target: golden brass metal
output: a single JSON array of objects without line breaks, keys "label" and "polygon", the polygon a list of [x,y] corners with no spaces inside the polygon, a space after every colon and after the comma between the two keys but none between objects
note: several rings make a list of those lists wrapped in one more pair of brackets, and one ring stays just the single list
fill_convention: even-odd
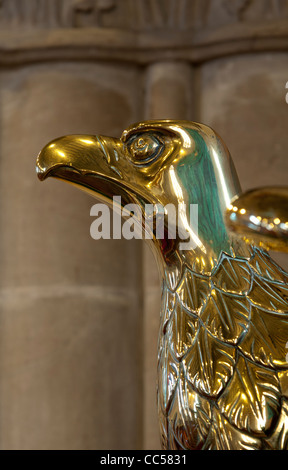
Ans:
[{"label": "golden brass metal", "polygon": [[[141,209],[139,224],[145,225],[145,204],[174,205],[177,216],[177,237],[170,238],[168,219],[169,209],[164,210],[164,238],[159,239],[153,225],[151,243],[162,275],[162,303],[160,321],[158,361],[158,408],[162,445],[164,449],[228,449],[288,449],[288,276],[253,239],[247,244],[247,224],[243,233],[240,229],[242,219],[237,219],[237,231],[229,222],[229,231],[225,223],[225,213],[228,221],[235,201],[241,190],[235,170],[227,148],[219,136],[207,126],[187,121],[160,120],[143,122],[134,125],[123,132],[121,139],[102,136],[81,135],[62,137],[51,142],[40,153],[36,163],[39,179],[51,176],[65,180],[111,205],[114,196],[122,196],[122,204],[137,203]],[[191,204],[198,205],[198,231],[191,221]],[[193,248],[183,249],[183,234],[189,235]],[[247,200],[247,206],[237,205],[237,213],[243,216],[250,206]],[[263,217],[262,208],[252,213]]]},{"label": "golden brass metal", "polygon": [[277,251],[288,252],[288,187],[264,187],[251,190],[234,199],[226,212],[226,224],[232,232],[244,236],[247,242],[256,241],[260,246]]}]

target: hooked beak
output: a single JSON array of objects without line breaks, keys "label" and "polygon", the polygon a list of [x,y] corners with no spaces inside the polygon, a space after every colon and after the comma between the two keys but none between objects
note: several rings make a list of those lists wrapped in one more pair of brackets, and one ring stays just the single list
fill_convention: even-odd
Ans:
[{"label": "hooked beak", "polygon": [[111,203],[113,196],[117,195],[121,196],[124,204],[138,202],[138,195],[147,201],[147,193],[140,194],[143,190],[137,181],[137,175],[134,167],[127,157],[123,142],[119,139],[103,136],[93,135],[71,135],[59,138],[46,145],[40,153],[37,159],[36,170],[38,176],[40,180],[44,180],[48,177],[52,177],[64,180],[79,187],[81,189],[106,203]]}]

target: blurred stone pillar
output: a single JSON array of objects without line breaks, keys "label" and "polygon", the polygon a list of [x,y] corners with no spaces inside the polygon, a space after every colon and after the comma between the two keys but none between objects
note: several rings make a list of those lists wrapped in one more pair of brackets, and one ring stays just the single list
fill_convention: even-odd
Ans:
[{"label": "blurred stone pillar", "polygon": [[147,68],[146,77],[146,119],[190,119],[193,113],[192,108],[192,67],[188,62],[176,61],[165,61],[161,62],[156,62],[152,64]]},{"label": "blurred stone pillar", "polygon": [[[267,186],[287,185],[288,164],[287,153],[287,141],[288,107],[286,101],[287,64],[288,58],[287,52],[279,53],[251,54],[225,58],[203,64],[198,70],[199,74],[198,80],[201,90],[198,105],[200,112],[199,119],[217,130],[229,148],[237,170],[243,191],[257,187]],[[272,256],[280,263],[282,267],[288,270],[288,258],[286,254],[273,253]]]},{"label": "blurred stone pillar", "polygon": [[[159,449],[159,428],[157,420],[156,391],[157,346],[160,312],[160,299],[161,291],[158,271],[155,260],[150,249],[147,245],[143,245],[143,273],[144,325],[144,410],[144,449]],[[152,63],[146,70],[146,96],[145,119],[191,119],[193,112],[193,96],[192,67],[188,62],[174,61]]]},{"label": "blurred stone pillar", "polygon": [[142,430],[141,336],[142,326],[141,303],[141,246],[137,242],[121,240],[93,240],[90,236],[90,207],[98,201],[68,185],[52,179],[40,183],[36,177],[35,166],[37,154],[44,145],[57,136],[74,133],[120,135],[124,127],[137,119],[136,105],[139,101],[136,87],[138,72],[132,65],[127,67],[80,62],[63,63],[50,62],[8,69],[3,66],[0,72],[0,101],[1,109],[0,144],[1,163],[0,174],[1,227],[0,256],[0,294],[1,316],[0,343],[0,441],[1,449],[126,449],[141,448]]}]

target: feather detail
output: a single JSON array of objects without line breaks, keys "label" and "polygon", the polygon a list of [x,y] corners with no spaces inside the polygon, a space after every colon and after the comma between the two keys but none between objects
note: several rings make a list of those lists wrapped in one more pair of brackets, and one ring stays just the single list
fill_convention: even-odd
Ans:
[{"label": "feather detail", "polygon": [[286,273],[282,269],[274,260],[272,260],[270,256],[266,251],[255,248],[253,254],[250,259],[249,264],[253,271],[263,278],[273,281],[276,281],[288,284],[288,277]]},{"label": "feather detail", "polygon": [[212,277],[213,284],[220,289],[226,292],[240,295],[245,294],[249,291],[251,283],[251,271],[248,263],[245,259],[233,258],[226,255],[222,259],[219,264]]},{"label": "feather detail", "polygon": [[258,437],[252,436],[251,434],[241,431],[231,424],[219,411],[215,406],[213,410],[213,414],[212,425],[208,436],[202,450],[261,450],[263,447],[262,440]]},{"label": "feather detail", "polygon": [[281,395],[279,379],[276,372],[259,366],[240,355],[232,379],[222,395],[218,403],[221,411],[228,421],[239,429],[251,433],[261,436],[266,436],[278,419],[281,407]]},{"label": "feather detail", "polygon": [[213,289],[209,298],[201,314],[201,319],[206,329],[214,336],[220,340],[234,345],[238,344],[247,331],[249,325],[250,309],[250,304],[246,296],[232,295],[217,289]]},{"label": "feather detail", "polygon": [[166,443],[164,447],[170,449],[255,449],[286,448],[288,439],[288,404],[288,363],[287,359],[288,323],[288,275],[270,257],[266,252],[257,248],[251,249],[252,253],[249,258],[233,257],[223,253],[210,276],[197,273],[185,266],[182,278],[174,292],[164,287],[160,342],[162,353],[159,357],[159,374],[164,393],[159,390],[160,410],[166,421]]},{"label": "feather detail", "polygon": [[274,450],[288,450],[288,400],[283,400],[281,411],[279,415],[278,421],[273,431],[271,436],[266,440],[267,445]]},{"label": "feather detail", "polygon": [[[288,326],[287,315],[280,314],[252,306],[251,311],[251,319],[249,329],[243,341],[239,346],[240,350],[253,361],[273,369],[288,369],[288,364],[286,360],[285,348],[286,346],[288,335]],[[272,331],[274,335],[270,335]]]}]

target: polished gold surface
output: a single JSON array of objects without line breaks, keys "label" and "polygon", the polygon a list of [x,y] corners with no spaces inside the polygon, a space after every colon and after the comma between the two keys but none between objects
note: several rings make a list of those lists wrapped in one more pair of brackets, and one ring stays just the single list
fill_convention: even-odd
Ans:
[{"label": "polished gold surface", "polygon": [[[162,303],[160,323],[158,360],[158,400],[159,420],[163,449],[285,449],[288,444],[288,282],[288,276],[270,257],[266,251],[247,242],[246,234],[234,233],[230,225],[226,226],[225,216],[242,192],[228,151],[220,137],[207,126],[186,121],[161,120],[138,123],[123,132],[121,139],[102,136],[68,136],[57,139],[46,146],[37,158],[37,170],[40,180],[50,176],[68,181],[111,205],[114,196],[122,196],[122,204],[136,203],[140,206],[139,224],[147,230],[145,223],[145,204],[157,204],[164,207],[164,238],[158,239],[155,224],[151,227],[151,242],[162,276]],[[176,237],[171,237],[168,204],[176,210]],[[198,227],[191,216],[191,204],[198,206]],[[183,248],[183,235],[188,236],[193,245]],[[244,215],[242,205],[238,213]]]},{"label": "polished gold surface", "polygon": [[264,247],[278,251],[288,252],[288,187],[264,187],[251,190],[234,199],[226,212],[226,223],[230,230],[239,235],[245,236],[247,242],[253,241]]}]

